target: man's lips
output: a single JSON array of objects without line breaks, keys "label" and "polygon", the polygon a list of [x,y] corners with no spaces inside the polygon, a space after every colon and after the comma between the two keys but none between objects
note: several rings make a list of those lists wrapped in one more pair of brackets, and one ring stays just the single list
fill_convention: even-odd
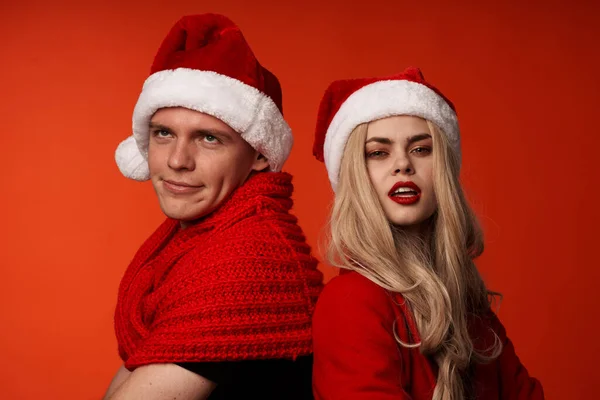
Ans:
[{"label": "man's lips", "polygon": [[193,185],[185,182],[170,180],[163,180],[163,187],[170,192],[177,194],[181,194],[192,193],[197,191],[203,187],[201,186]]}]

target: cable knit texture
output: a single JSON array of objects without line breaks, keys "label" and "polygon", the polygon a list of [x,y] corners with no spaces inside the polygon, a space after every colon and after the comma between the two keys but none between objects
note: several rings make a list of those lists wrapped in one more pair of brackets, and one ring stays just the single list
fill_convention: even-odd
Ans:
[{"label": "cable knit texture", "polygon": [[294,358],[312,353],[311,318],[316,300],[322,288],[323,277],[295,217],[291,213],[293,188],[290,174],[265,172],[257,174],[236,190],[218,210],[191,227],[181,231],[178,220],[167,219],[138,251],[121,281],[115,318],[115,327],[120,355],[128,369],[152,363],[217,361],[278,358]]}]

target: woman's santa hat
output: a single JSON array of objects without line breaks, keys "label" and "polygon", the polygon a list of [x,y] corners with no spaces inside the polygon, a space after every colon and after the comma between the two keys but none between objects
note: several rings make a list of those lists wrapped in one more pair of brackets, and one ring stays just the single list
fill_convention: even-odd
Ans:
[{"label": "woman's santa hat", "polygon": [[387,77],[335,81],[328,87],[322,100],[319,109],[313,153],[318,160],[325,162],[332,188],[336,190],[341,162],[347,140],[354,129],[361,124],[391,116],[404,115],[417,116],[435,123],[447,136],[456,153],[460,158],[460,134],[456,112],[452,103],[437,89],[425,80],[423,75],[419,69],[411,67],[399,74]]},{"label": "woman's santa hat", "polygon": [[283,117],[281,87],[276,77],[259,63],[238,27],[226,17],[214,13],[184,17],[175,24],[161,45],[151,68],[151,73],[145,82],[133,113],[133,134],[118,146],[115,157],[119,169],[126,177],[140,181],[149,180],[148,162],[149,122],[156,110],[167,107],[183,107],[208,114],[221,120],[240,133],[242,138],[267,158],[271,171],[280,171],[290,152],[293,142],[291,130]]}]

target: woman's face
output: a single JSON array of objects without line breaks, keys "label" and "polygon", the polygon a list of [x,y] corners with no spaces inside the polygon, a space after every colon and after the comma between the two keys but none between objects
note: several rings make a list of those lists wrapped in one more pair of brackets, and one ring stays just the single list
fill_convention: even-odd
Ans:
[{"label": "woman's face", "polygon": [[419,227],[422,223],[433,215],[437,208],[437,203],[434,191],[433,180],[433,140],[427,122],[422,118],[411,116],[392,116],[369,123],[364,147],[367,169],[373,186],[384,211],[388,219],[392,224],[410,229]]}]

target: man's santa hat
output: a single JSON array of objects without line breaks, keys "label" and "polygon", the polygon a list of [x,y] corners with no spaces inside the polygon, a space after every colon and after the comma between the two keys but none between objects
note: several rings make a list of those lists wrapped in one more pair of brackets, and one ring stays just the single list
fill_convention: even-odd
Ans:
[{"label": "man's santa hat", "polygon": [[437,89],[425,80],[423,75],[419,69],[411,67],[399,74],[386,77],[334,81],[326,91],[319,108],[313,153],[318,160],[325,162],[330,182],[334,191],[336,190],[341,162],[347,140],[354,129],[361,124],[391,116],[406,115],[421,117],[434,123],[446,134],[456,154],[460,157],[460,134],[456,112],[452,103]]},{"label": "man's santa hat", "polygon": [[266,157],[271,171],[280,171],[290,152],[293,142],[291,130],[283,117],[281,88],[277,78],[259,63],[238,27],[226,17],[214,13],[184,17],[175,24],[160,46],[133,113],[133,134],[118,146],[115,157],[119,169],[126,177],[140,181],[149,180],[148,162],[149,122],[156,110],[167,107],[183,107],[208,114],[223,121],[236,131],[255,149]]}]

